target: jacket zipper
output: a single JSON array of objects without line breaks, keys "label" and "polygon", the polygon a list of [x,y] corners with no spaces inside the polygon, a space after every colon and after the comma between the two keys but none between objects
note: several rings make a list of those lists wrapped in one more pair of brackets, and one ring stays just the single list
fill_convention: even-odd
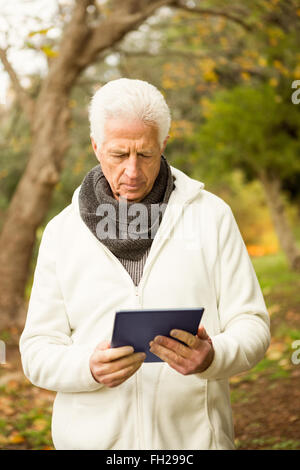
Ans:
[{"label": "jacket zipper", "polygon": [[[141,394],[142,394],[141,389],[142,384],[141,383],[141,367],[135,374],[135,383],[136,391],[135,389],[136,401],[136,410],[137,430],[138,446],[140,450],[144,448],[143,421],[142,399]],[[135,289],[135,303],[137,308],[142,307],[140,300],[140,295],[138,286],[134,285]]]},{"label": "jacket zipper", "polygon": [[[139,384],[140,382],[140,375],[141,371],[140,369],[135,373],[136,403],[136,415],[138,430],[137,434],[138,438],[138,445],[141,450],[144,446],[143,426],[142,413],[141,399],[139,390],[141,388]],[[135,304],[137,308],[140,307],[142,308],[142,305],[140,301],[140,297],[139,288],[133,282],[129,274],[115,255],[113,255],[109,249],[105,246],[103,246],[104,249],[110,257],[116,264],[120,265],[121,270],[123,271],[125,275],[127,274],[134,288],[135,298]]]},{"label": "jacket zipper", "polygon": [[[138,440],[140,449],[145,449],[145,443],[143,429],[143,421],[142,398],[142,386],[140,386],[141,378],[141,368],[135,373],[136,394],[137,410]],[[135,296],[135,302],[136,306],[142,308],[142,304],[140,296],[139,286],[136,286],[133,282],[129,274],[115,255],[114,256],[107,247],[103,245],[104,250],[105,250],[114,262],[118,264],[124,273],[130,278],[131,284],[134,288]],[[160,250],[161,245],[151,260],[151,265]],[[195,196],[184,202],[188,203],[193,200]],[[144,277],[145,277],[143,272],[142,278],[139,284],[140,285]],[[149,265],[148,268],[149,271]]]},{"label": "jacket zipper", "polygon": [[[137,418],[138,432],[137,431],[139,446],[140,450],[145,448],[145,444],[143,426],[143,413],[142,402],[143,404],[142,395],[142,377],[141,379],[142,371],[142,367],[136,372],[135,376],[136,390]],[[142,308],[142,304],[140,300],[139,290],[138,286],[135,286],[135,290],[136,300],[137,306]]]}]

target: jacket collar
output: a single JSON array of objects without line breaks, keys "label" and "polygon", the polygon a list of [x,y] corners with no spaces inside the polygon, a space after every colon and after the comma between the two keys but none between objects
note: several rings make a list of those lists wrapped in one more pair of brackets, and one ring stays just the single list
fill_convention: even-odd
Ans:
[{"label": "jacket collar", "polygon": [[[143,274],[139,284],[139,290],[144,285],[154,261],[170,235],[172,230],[184,209],[184,206],[196,198],[204,187],[204,183],[198,181],[191,178],[181,171],[171,166],[170,166],[172,174],[176,177],[175,183],[175,187],[171,194],[163,217],[159,228],[155,236],[148,256],[143,270]],[[74,192],[72,200],[72,207],[77,212],[80,219],[81,220],[79,208],[79,197],[80,185]],[[105,250],[107,249],[108,254],[120,264],[116,257],[103,245]]]}]

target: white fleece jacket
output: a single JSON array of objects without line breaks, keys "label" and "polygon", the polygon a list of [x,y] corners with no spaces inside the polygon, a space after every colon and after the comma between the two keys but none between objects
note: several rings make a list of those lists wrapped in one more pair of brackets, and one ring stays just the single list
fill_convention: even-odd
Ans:
[{"label": "white fleece jacket", "polygon": [[[161,224],[152,244],[139,286],[135,286],[130,276],[119,261],[90,231],[80,217],[78,202],[79,187],[74,192],[72,203],[47,224],[41,241],[25,327],[20,340],[21,357],[25,375],[36,386],[57,392],[53,408],[52,435],[56,449],[234,449],[234,438],[228,381],[229,377],[251,368],[263,358],[270,341],[269,317],[255,272],[230,207],[220,198],[204,189],[204,185],[171,166],[172,173],[176,176],[175,185]],[[182,307],[204,307],[205,311],[201,322],[212,339],[215,351],[214,360],[207,370],[201,373],[184,376],[173,369],[166,362],[144,363],[134,375],[118,387],[110,388],[95,381],[89,369],[89,359],[99,341],[111,339],[115,310],[129,308],[178,308]]]}]

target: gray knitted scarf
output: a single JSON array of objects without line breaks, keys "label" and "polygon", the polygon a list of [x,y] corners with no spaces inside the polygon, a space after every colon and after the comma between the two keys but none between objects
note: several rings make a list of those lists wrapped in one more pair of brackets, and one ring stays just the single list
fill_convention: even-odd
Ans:
[{"label": "gray knitted scarf", "polygon": [[162,154],[160,170],[151,191],[140,203],[130,202],[123,198],[115,200],[109,184],[102,171],[100,163],[90,170],[83,180],[79,194],[79,206],[81,218],[96,237],[100,241],[118,258],[133,260],[140,260],[151,245],[160,224],[170,196],[174,186],[175,177],[171,174],[170,165]]}]

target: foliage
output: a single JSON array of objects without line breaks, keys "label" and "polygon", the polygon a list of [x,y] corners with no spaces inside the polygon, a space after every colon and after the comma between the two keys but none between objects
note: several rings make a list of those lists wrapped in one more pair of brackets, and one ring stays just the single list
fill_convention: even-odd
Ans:
[{"label": "foliage", "polygon": [[226,165],[228,169],[238,168],[242,170],[249,180],[257,177],[262,169],[283,179],[295,174],[300,174],[300,161],[298,157],[300,150],[300,113],[298,108],[289,101],[285,103],[270,85],[264,84],[255,88],[248,86],[238,86],[230,90],[218,92],[207,106],[205,123],[200,126],[194,136],[194,141],[198,154],[203,155],[220,165]]}]

